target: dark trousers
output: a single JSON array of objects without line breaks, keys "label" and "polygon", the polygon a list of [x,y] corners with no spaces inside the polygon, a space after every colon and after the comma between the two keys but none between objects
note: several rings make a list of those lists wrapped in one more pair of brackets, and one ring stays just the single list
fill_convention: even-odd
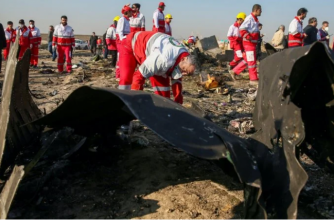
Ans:
[{"label": "dark trousers", "polygon": [[112,62],[111,63],[112,67],[115,67],[116,66],[117,58],[117,50],[109,50],[109,53],[112,57]]},{"label": "dark trousers", "polygon": [[109,51],[107,47],[104,47],[104,58],[107,59],[108,57]]},{"label": "dark trousers", "polygon": [[96,55],[96,48],[97,50],[96,45],[91,45],[91,53],[94,55]]}]

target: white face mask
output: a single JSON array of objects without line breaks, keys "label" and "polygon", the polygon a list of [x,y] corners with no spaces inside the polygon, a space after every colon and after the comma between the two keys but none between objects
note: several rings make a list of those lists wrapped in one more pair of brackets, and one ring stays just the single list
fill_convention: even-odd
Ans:
[{"label": "white face mask", "polygon": [[22,24],[20,24],[20,27],[23,28],[25,26]]},{"label": "white face mask", "polygon": [[328,33],[329,30],[329,27],[325,27],[325,29]]},{"label": "white face mask", "polygon": [[35,25],[30,25],[31,28],[35,27],[33,26]]}]

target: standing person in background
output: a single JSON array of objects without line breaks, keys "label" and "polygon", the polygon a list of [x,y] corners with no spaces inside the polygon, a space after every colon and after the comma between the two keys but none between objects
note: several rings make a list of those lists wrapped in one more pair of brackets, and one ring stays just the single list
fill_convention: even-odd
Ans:
[{"label": "standing person in background", "polygon": [[274,35],[272,39],[272,44],[275,49],[279,51],[283,50],[285,48],[284,46],[285,36],[284,31],[285,33],[285,27],[284,25],[280,25],[280,26]]},{"label": "standing person in background", "polygon": [[322,27],[319,29],[320,41],[325,42],[326,42],[327,46],[329,46],[329,39],[330,39],[328,31],[329,31],[329,23],[328,21],[324,21],[322,24]]},{"label": "standing person in background", "polygon": [[[7,45],[6,40],[4,29],[2,24],[0,22],[0,51],[1,53],[1,50],[6,48]],[[0,53],[0,73],[1,73],[2,63],[2,56]]]},{"label": "standing person in background", "polygon": [[30,20],[29,23],[29,28],[32,35],[32,40],[31,45],[32,43],[31,50],[31,55],[30,66],[36,68],[37,68],[39,51],[39,46],[41,43],[41,36],[40,31],[36,26],[35,28],[35,24],[34,20]]},{"label": "standing person in background", "polygon": [[308,10],[305,8],[300,8],[297,12],[297,16],[292,20],[289,26],[289,35],[288,46],[289,48],[293,47],[297,47],[302,46],[303,42],[303,39],[308,36],[303,32],[303,23],[302,21],[306,18]]},{"label": "standing person in background", "polygon": [[[118,20],[121,18],[118,16],[117,15],[114,19],[114,23],[108,28],[106,36],[106,41],[108,49],[112,57],[112,60],[111,65],[113,68],[116,67],[116,63],[118,55],[117,51],[116,34],[116,30],[118,22]],[[116,78],[119,79],[120,77],[120,72],[119,68],[116,68],[115,75],[116,73]]]},{"label": "standing person in background", "polygon": [[108,54],[109,54],[107,45],[106,41],[106,37],[107,31],[103,34],[102,38],[103,44],[103,55],[104,59],[107,59],[108,58]]},{"label": "standing person in background", "polygon": [[130,16],[130,31],[132,32],[145,31],[145,17],[141,12],[140,14],[140,9],[141,5],[137,3],[134,3],[132,6],[133,13],[131,18]]},{"label": "standing person in background", "polygon": [[241,37],[239,29],[241,25],[244,21],[246,17],[246,15],[244,12],[240,12],[236,17],[236,19],[235,23],[231,25],[228,31],[227,36],[230,43],[230,48],[234,50],[234,58],[229,64],[229,70],[232,70],[242,59],[243,61],[243,56],[242,54],[244,50],[243,48],[242,41],[242,37]]},{"label": "standing person in background", "polygon": [[5,48],[3,53],[4,55],[4,59],[7,60],[10,50],[11,44],[15,42],[16,36],[16,32],[13,28],[13,23],[12,21],[8,21],[7,24],[7,28],[5,29],[4,30],[6,41],[6,48]]},{"label": "standing person in background", "polygon": [[124,78],[122,78],[122,68],[128,68],[122,63],[123,51],[123,46],[122,42],[130,32],[130,24],[129,22],[132,15],[132,9],[127,5],[125,5],[122,10],[123,17],[119,18],[116,30],[117,45],[117,49],[119,53],[119,66],[118,70],[120,74],[120,84],[119,88],[121,89],[126,87],[131,87],[131,83],[130,85],[126,84],[126,82]]},{"label": "standing person in background", "polygon": [[261,57],[261,53],[262,53],[261,49],[264,35],[260,33],[262,32],[261,31],[263,26],[260,22],[258,26],[259,32],[259,36],[260,34],[259,38],[256,48],[256,53],[257,59],[258,61]]},{"label": "standing person in background", "polygon": [[235,79],[235,74],[238,75],[247,67],[246,63],[247,61],[248,66],[250,81],[250,85],[258,86],[257,65],[256,48],[258,41],[260,37],[259,22],[258,18],[262,13],[262,8],[260,4],[255,4],[252,9],[252,13],[248,16],[247,16],[245,20],[240,27],[240,33],[243,38],[243,45],[245,52],[244,57],[244,61],[239,62],[239,64],[232,70],[230,72],[232,79]]},{"label": "standing person in background", "polygon": [[101,38],[99,37],[98,36],[97,45],[97,53],[98,55],[102,55],[102,43],[103,43]]},{"label": "standing person in background", "polygon": [[[313,43],[318,41],[318,34],[317,23],[317,19],[315,17],[311,17],[313,18],[310,18],[307,26],[303,30],[306,35],[306,37],[304,39],[304,46],[309,45]],[[319,38],[320,40],[320,37]]]},{"label": "standing person in background", "polygon": [[98,38],[95,34],[95,32],[93,32],[91,37],[90,38],[90,44],[92,56],[93,55],[95,56],[96,55],[97,43]]},{"label": "standing person in background", "polygon": [[157,32],[165,33],[165,17],[163,11],[164,11],[166,4],[165,6],[164,2],[160,2],[159,5],[158,9],[155,10],[153,14],[153,27],[152,31]]},{"label": "standing person in background", "polygon": [[71,61],[72,57],[71,50],[75,45],[75,40],[72,27],[70,27],[67,23],[67,15],[66,17],[65,15],[61,17],[61,24],[56,26],[55,29],[53,37],[53,50],[57,49],[58,53],[58,62],[57,64],[59,73],[63,73],[64,63],[64,56],[65,54],[67,65],[67,73],[71,73],[72,71],[72,65]]},{"label": "standing person in background", "polygon": [[48,41],[48,51],[51,53],[52,57],[52,61],[56,61],[55,60],[57,56],[57,54],[56,50],[54,50],[52,49],[52,45],[54,30],[54,28],[51,24],[49,28]]},{"label": "standing person in background", "polygon": [[19,44],[19,49],[18,60],[21,60],[23,56],[27,49],[28,49],[32,47],[33,40],[32,33],[31,33],[29,28],[25,26],[25,22],[22,18],[20,21],[19,19],[19,26],[16,32],[18,35],[18,31],[20,35]]},{"label": "standing person in background", "polygon": [[171,36],[172,36],[172,29],[170,25],[170,22],[171,24],[173,18],[171,14],[167,14],[165,18],[165,33]]}]

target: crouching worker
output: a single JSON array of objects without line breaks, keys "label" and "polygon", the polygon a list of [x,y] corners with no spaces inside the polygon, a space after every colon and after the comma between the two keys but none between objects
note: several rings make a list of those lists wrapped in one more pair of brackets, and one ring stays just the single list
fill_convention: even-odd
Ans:
[{"label": "crouching worker", "polygon": [[[124,50],[122,51],[124,60],[123,58],[120,62],[121,68],[121,76],[119,85],[119,89],[143,90],[145,79],[150,79],[154,93],[170,99],[170,80],[172,85],[172,90],[175,102],[182,104],[183,102],[182,89],[182,76],[190,75],[195,72],[196,61],[194,56],[190,55],[187,49],[179,42],[172,37],[163,33],[151,32],[139,32],[129,34],[123,42],[122,42]],[[136,72],[137,64],[141,65]]]}]

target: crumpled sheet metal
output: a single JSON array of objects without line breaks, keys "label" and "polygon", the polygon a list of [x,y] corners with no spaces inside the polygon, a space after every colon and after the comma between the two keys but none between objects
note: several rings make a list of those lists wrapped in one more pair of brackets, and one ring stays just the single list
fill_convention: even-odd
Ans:
[{"label": "crumpled sheet metal", "polygon": [[[333,162],[333,144],[333,124],[330,123],[334,116],[333,108],[326,108],[326,104],[334,99],[333,91],[334,69],[333,56],[325,45],[321,43],[316,43],[310,46],[288,49],[281,52],[275,53],[262,61],[260,65],[260,81],[254,114],[254,124],[257,131],[253,138],[266,145],[275,154],[278,149],[284,149],[284,156],[276,162],[282,163],[285,160],[287,170],[290,174],[290,178],[281,174],[279,182],[289,182],[289,188],[285,188],[287,193],[290,188],[292,199],[291,197],[292,204],[287,209],[287,217],[292,218],[296,218],[297,203],[299,193],[304,186],[308,178],[306,173],[297,160],[296,155],[297,147],[307,150],[305,144],[305,140],[311,141],[322,138],[327,145],[321,145],[314,151],[322,155],[324,160],[330,157]],[[269,201],[265,197],[267,193],[262,193],[260,200]],[[288,198],[288,195],[277,195],[276,199]],[[315,155],[308,154],[315,162],[319,164]],[[282,187],[287,187],[283,183]],[[317,133],[318,129],[322,132]],[[328,131],[332,131],[331,135]]]},{"label": "crumpled sheet metal", "polygon": [[[84,86],[76,90],[66,99],[64,103],[51,113],[35,122],[49,127],[56,128],[67,126],[74,128],[79,133],[85,135],[96,132],[105,133],[112,132],[119,126],[127,123],[131,120],[136,118],[165,140],[175,146],[194,156],[205,159],[214,160],[222,158],[226,158],[232,162],[241,181],[248,185],[245,194],[246,218],[267,218],[265,201],[260,205],[258,202],[258,195],[262,190],[264,185],[268,194],[284,193],[279,190],[286,190],[291,193],[289,190],[289,182],[280,182],[273,170],[280,172],[280,175],[285,175],[287,179],[289,176],[284,162],[285,160],[284,154],[282,149],[277,149],[275,155],[263,144],[255,140],[250,139],[248,140],[240,138],[217,126],[217,125],[186,109],[182,106],[160,96],[139,91],[125,91],[114,89],[105,89],[88,87]],[[274,202],[288,206],[290,203],[286,204],[280,200]],[[278,212],[277,217],[288,216]],[[282,160],[282,163],[276,163]],[[286,213],[285,209],[282,213]],[[281,184],[274,184],[278,182]]]},{"label": "crumpled sheet metal", "polygon": [[29,77],[30,58],[31,54],[30,49],[27,50],[21,60],[17,61],[16,55],[19,47],[19,36],[17,36],[16,42],[12,46],[6,68],[6,74],[3,87],[3,94],[0,112],[1,127],[5,135],[5,137],[1,134],[1,143],[5,142],[3,160],[1,163],[0,175],[10,165],[13,163],[17,155],[22,148],[28,146],[34,138],[38,136],[41,130],[40,126],[32,124],[26,126],[22,126],[43,116],[29,93],[28,81]]}]

